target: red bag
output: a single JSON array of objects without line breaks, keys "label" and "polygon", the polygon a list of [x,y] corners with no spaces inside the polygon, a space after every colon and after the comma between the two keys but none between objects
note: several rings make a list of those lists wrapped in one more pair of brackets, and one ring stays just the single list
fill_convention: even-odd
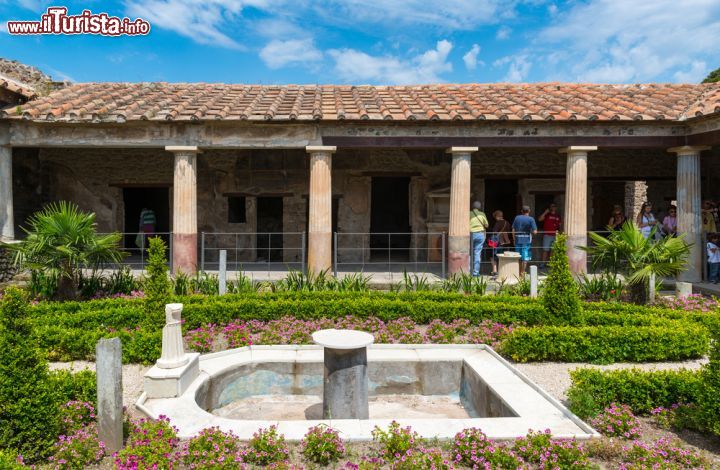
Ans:
[{"label": "red bag", "polygon": [[487,245],[491,248],[496,248],[498,245],[498,241],[493,239],[489,239],[491,240],[488,240]]}]

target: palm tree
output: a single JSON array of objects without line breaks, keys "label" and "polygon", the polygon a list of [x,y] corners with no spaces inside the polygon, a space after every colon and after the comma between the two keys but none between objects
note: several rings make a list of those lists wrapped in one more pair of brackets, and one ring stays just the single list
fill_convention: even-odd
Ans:
[{"label": "palm tree", "polygon": [[672,277],[685,270],[691,246],[680,237],[667,237],[655,240],[655,228],[646,239],[632,221],[626,221],[619,230],[612,230],[607,237],[591,232],[590,236],[594,246],[579,247],[587,252],[591,259],[592,269],[599,269],[616,274],[620,273],[624,275],[630,288],[631,300],[635,303],[646,303],[646,286],[652,272],[658,277]]},{"label": "palm tree", "polygon": [[23,228],[27,235],[25,239],[17,243],[3,245],[14,253],[14,264],[32,270],[40,270],[57,278],[58,282],[56,297],[60,300],[74,299],[77,295],[81,269],[85,267],[97,268],[105,263],[121,261],[126,254],[119,250],[120,233],[100,235],[96,232],[95,214],[82,212],[77,205],[63,200],[46,206],[40,211],[32,215],[27,222],[29,229]]}]

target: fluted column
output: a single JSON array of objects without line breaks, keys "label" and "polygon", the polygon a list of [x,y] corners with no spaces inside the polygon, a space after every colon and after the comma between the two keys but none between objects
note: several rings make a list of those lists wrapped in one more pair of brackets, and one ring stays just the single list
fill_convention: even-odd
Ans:
[{"label": "fluted column", "polygon": [[197,231],[197,180],[196,173],[198,148],[194,146],[167,146],[166,150],[174,154],[173,217],[173,252],[172,263],[174,272],[194,273],[197,269],[198,238]]},{"label": "fluted column", "polygon": [[10,146],[6,145],[0,145],[0,240],[7,241],[14,239],[14,225],[12,171],[12,150]]},{"label": "fluted column", "polygon": [[567,251],[571,273],[578,275],[587,271],[587,257],[585,252],[578,247],[587,246],[587,195],[588,191],[587,182],[587,168],[588,152],[597,150],[597,146],[571,146],[559,150],[567,155],[566,184],[564,225],[567,238]]},{"label": "fluted column", "polygon": [[470,273],[470,231],[469,216],[470,212],[471,160],[472,153],[478,151],[478,147],[451,147],[446,152],[452,155],[451,172],[450,207],[448,237],[448,270],[450,274],[461,272]]},{"label": "fluted column", "polygon": [[677,214],[677,231],[684,237],[685,241],[692,244],[690,255],[688,259],[687,270],[679,275],[679,279],[688,282],[699,282],[702,278],[702,252],[704,245],[702,238],[701,201],[701,151],[709,149],[709,147],[701,146],[684,146],[667,149],[670,153],[677,153],[677,182],[676,186]]},{"label": "fluted column", "polygon": [[307,260],[309,273],[317,273],[332,270],[332,183],[331,179],[332,155],[337,148],[333,146],[307,146],[306,150],[310,156],[310,169],[308,231],[308,253]]}]

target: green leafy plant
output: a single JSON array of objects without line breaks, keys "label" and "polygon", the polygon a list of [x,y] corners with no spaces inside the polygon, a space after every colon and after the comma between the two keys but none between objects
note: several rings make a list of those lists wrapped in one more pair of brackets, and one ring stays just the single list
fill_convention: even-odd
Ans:
[{"label": "green leafy plant", "polygon": [[587,301],[620,301],[622,297],[624,288],[624,283],[617,275],[610,273],[603,273],[599,275],[591,276],[583,274],[579,280],[578,288],[580,296]]},{"label": "green leafy plant", "polygon": [[337,431],[324,425],[318,425],[309,429],[301,442],[302,452],[303,456],[311,462],[322,465],[327,465],[340,459],[345,453],[345,447]]},{"label": "green leafy plant", "polygon": [[578,292],[577,285],[570,272],[566,248],[567,236],[559,232],[554,242],[549,262],[549,271],[542,300],[544,306],[548,316],[548,323],[557,324],[578,323],[582,316],[582,306]]},{"label": "green leafy plant", "polygon": [[94,422],[96,418],[94,406],[90,403],[76,400],[72,400],[60,406],[61,433],[68,435]]},{"label": "green leafy plant", "polygon": [[640,423],[628,405],[612,403],[594,418],[591,422],[592,426],[598,431],[604,435],[610,437],[620,437],[626,439],[639,439],[641,436],[640,427]]},{"label": "green leafy plant", "polygon": [[699,407],[700,418],[706,428],[711,432],[720,436],[720,322],[716,321],[711,327],[713,340],[709,357],[709,361],[703,368],[701,372],[701,390],[699,399],[697,403]]},{"label": "green leafy plant", "polygon": [[58,442],[54,445],[54,454],[49,460],[57,469],[68,470],[83,470],[92,464],[98,463],[105,457],[105,444],[99,440],[96,424],[93,424],[88,426],[79,428],[67,435],[61,435]]},{"label": "green leafy plant", "polygon": [[95,214],[82,212],[77,205],[69,202],[62,201],[55,203],[51,203],[28,219],[29,228],[24,228],[27,237],[20,242],[2,245],[14,253],[14,263],[18,266],[47,273],[52,277],[57,277],[58,282],[56,297],[61,300],[77,298],[81,271],[85,267],[96,268],[106,263],[118,263],[125,255],[119,248],[120,234],[116,233],[104,235],[98,234],[96,230]]},{"label": "green leafy plant", "polygon": [[191,282],[191,277],[186,273],[181,271],[175,274],[172,280],[173,288],[175,295],[180,296],[186,296],[192,294]]},{"label": "green leafy plant", "polygon": [[417,449],[422,442],[418,434],[409,427],[402,428],[399,423],[393,420],[388,427],[388,429],[384,430],[376,426],[372,432],[373,440],[380,445],[380,457],[392,460],[396,458],[396,455],[404,455],[409,451]]},{"label": "green leafy plant", "polygon": [[236,280],[229,280],[227,283],[227,292],[231,294],[249,293],[253,293],[258,291],[260,287],[260,283],[254,283],[251,278],[241,273]]},{"label": "green leafy plant", "polygon": [[24,465],[22,456],[17,453],[17,452],[10,449],[0,449],[0,468],[7,470],[25,470],[30,467]]},{"label": "green leafy plant", "polygon": [[580,248],[586,251],[592,260],[591,264],[594,269],[606,271],[615,274],[623,274],[629,286],[631,301],[638,304],[644,304],[647,300],[647,284],[651,274],[655,274],[656,278],[673,277],[686,269],[686,265],[690,250],[690,245],[681,237],[674,237],[670,236],[655,240],[655,227],[646,239],[634,223],[627,220],[619,230],[613,230],[606,236],[593,232],[589,233],[593,245]]},{"label": "green leafy plant", "polygon": [[31,327],[27,317],[28,296],[18,288],[11,287],[6,290],[0,302],[0,448],[9,448],[18,450],[29,462],[34,463],[49,455],[60,430],[59,405],[50,386],[47,363],[34,343],[28,340],[31,333]]},{"label": "green leafy plant", "polygon": [[666,370],[644,371],[640,369],[624,369],[605,371],[592,368],[579,368],[570,372],[572,384],[567,393],[570,409],[583,419],[594,416],[614,403],[622,403],[628,405],[631,411],[637,414],[648,414],[654,409],[661,407],[671,408],[675,403],[699,403],[701,380],[699,372],[684,369],[678,370]]},{"label": "green leafy plant", "polygon": [[455,293],[459,292],[467,295],[485,295],[488,284],[486,278],[478,276],[473,276],[468,273],[461,272],[451,274],[448,278],[443,280],[441,286],[442,291]]},{"label": "green leafy plant", "polygon": [[232,470],[240,467],[239,463],[242,459],[240,440],[231,432],[223,432],[218,427],[204,429],[197,435],[184,444],[176,459],[188,468],[194,469]]},{"label": "green leafy plant", "polygon": [[30,272],[30,279],[28,285],[28,291],[33,298],[50,299],[55,298],[57,294],[58,282],[58,276],[56,272],[33,269]]},{"label": "green leafy plant", "polygon": [[399,292],[405,291],[406,292],[415,292],[432,290],[432,287],[426,274],[410,274],[405,270],[403,270],[403,279],[397,284],[396,289]]},{"label": "green leafy plant", "polygon": [[137,280],[128,266],[122,266],[122,267],[111,272],[104,283],[104,289],[109,294],[124,294],[128,295],[133,292],[141,289],[141,283]]},{"label": "green leafy plant", "polygon": [[166,252],[166,245],[163,239],[159,237],[151,237],[148,241],[149,245],[148,250],[148,263],[146,268],[147,274],[145,281],[145,307],[146,313],[153,323],[162,324],[164,319],[164,315],[165,305],[169,300],[172,293],[172,283],[168,276],[168,270]]},{"label": "green leafy plant", "polygon": [[243,452],[243,461],[255,465],[264,466],[275,463],[286,461],[289,455],[289,449],[283,435],[277,432],[277,426],[273,425],[266,429],[259,429],[248,442],[248,447]]},{"label": "green leafy plant", "polygon": [[523,438],[516,439],[511,450],[525,462],[535,464],[544,469],[589,469],[593,468],[581,446],[575,440],[565,440],[553,439],[549,430],[535,432],[531,431]]},{"label": "green leafy plant", "polygon": [[343,292],[367,292],[369,289],[369,282],[372,276],[366,276],[361,273],[354,273],[343,276],[345,277],[337,280],[332,283],[332,290]]},{"label": "green leafy plant", "polygon": [[177,429],[170,425],[170,421],[167,417],[161,415],[158,420],[143,419],[129,423],[129,433],[125,447],[115,454],[115,466],[118,470],[165,468],[171,468],[171,459],[174,449],[178,442]]},{"label": "green leafy plant", "polygon": [[205,295],[219,295],[219,280],[218,275],[212,274],[205,272],[196,272],[195,277],[190,280],[191,292],[193,293]]}]

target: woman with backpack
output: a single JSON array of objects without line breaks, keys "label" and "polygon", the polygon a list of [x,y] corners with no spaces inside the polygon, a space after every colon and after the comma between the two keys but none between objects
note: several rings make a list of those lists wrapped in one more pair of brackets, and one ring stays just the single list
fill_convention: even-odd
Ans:
[{"label": "woman with backpack", "polygon": [[488,241],[488,245],[493,251],[491,259],[492,267],[492,271],[491,275],[496,276],[497,274],[497,266],[498,262],[497,255],[504,252],[506,248],[511,245],[511,237],[510,239],[511,226],[509,222],[504,219],[504,213],[500,210],[495,210],[492,215],[495,220]]}]

